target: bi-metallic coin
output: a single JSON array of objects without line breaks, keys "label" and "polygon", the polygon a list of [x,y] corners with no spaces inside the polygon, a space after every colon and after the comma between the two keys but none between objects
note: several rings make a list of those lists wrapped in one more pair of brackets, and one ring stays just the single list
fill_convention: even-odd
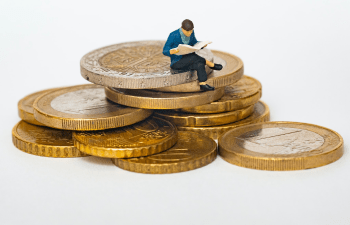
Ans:
[{"label": "bi-metallic coin", "polygon": [[299,170],[313,168],[323,166],[338,160],[343,154],[343,138],[337,133],[327,128],[311,124],[292,122],[267,122],[238,127],[223,134],[218,140],[219,148],[219,153],[223,159],[232,164],[248,168],[263,170],[275,170],[279,171],[290,170]]}]

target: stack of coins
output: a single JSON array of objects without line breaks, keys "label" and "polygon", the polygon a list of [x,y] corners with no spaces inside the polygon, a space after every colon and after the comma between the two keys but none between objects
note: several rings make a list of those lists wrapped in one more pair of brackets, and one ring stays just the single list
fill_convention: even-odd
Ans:
[{"label": "stack of coins", "polygon": [[[265,158],[259,159],[254,154],[250,155],[246,151],[267,151],[268,141],[263,143],[265,148],[255,147],[265,138],[273,140],[273,133],[280,137],[300,132],[297,136],[288,137],[277,145],[284,146],[303,135],[304,139],[296,145],[298,151],[290,153],[287,148],[274,148],[274,153],[280,151],[284,154],[298,154],[308,148],[318,148],[328,141],[321,135],[332,136],[321,129],[318,136],[293,126],[283,126],[275,130],[271,127],[281,126],[272,123],[259,137],[261,122],[269,121],[270,114],[268,106],[260,100],[262,93],[262,87],[259,81],[249,76],[243,76],[243,61],[232,54],[219,51],[201,50],[197,53],[209,61],[224,65],[221,71],[213,71],[207,66],[208,84],[215,87],[214,91],[200,92],[196,71],[171,71],[170,66],[170,59],[162,54],[164,41],[140,41],[113,45],[95,50],[83,56],[80,63],[82,76],[93,84],[51,89],[30,94],[18,102],[19,116],[23,119],[12,129],[13,143],[18,149],[31,154],[49,157],[69,157],[92,156],[110,158],[116,166],[129,171],[154,174],[182,172],[202,167],[214,161],[217,155],[217,146],[215,139],[219,139],[219,152],[224,159],[233,164],[251,168],[277,170],[304,169],[326,164],[334,161],[342,155],[342,138],[334,134],[333,141],[337,138],[338,142],[329,145],[325,152],[332,155],[331,159],[325,160],[323,155],[317,158],[318,164],[306,165],[299,159],[293,161],[283,156],[279,161],[268,155],[272,162]],[[231,131],[241,130],[254,125],[258,125],[247,133]],[[313,143],[303,146],[304,142],[312,139]],[[231,148],[236,143],[241,149]],[[248,144],[241,144],[242,140],[248,140]],[[253,163],[247,163],[247,159],[251,159]]]}]

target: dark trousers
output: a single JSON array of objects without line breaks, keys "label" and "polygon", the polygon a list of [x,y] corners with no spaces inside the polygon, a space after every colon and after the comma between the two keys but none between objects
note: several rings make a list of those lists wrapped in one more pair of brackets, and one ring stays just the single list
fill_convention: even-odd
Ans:
[{"label": "dark trousers", "polygon": [[204,58],[194,53],[190,53],[192,54],[183,55],[181,59],[172,65],[171,67],[173,70],[182,71],[196,70],[197,71],[198,79],[199,82],[203,82],[207,80],[207,74],[205,69],[206,61]]}]

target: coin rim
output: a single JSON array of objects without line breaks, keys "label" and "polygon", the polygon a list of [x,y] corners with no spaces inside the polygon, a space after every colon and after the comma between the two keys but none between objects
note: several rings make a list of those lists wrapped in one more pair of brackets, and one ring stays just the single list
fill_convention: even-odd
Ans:
[{"label": "coin rim", "polygon": [[172,122],[177,126],[188,127],[200,127],[217,126],[232,123],[246,118],[250,116],[254,111],[254,105],[250,105],[242,109],[227,112],[212,114],[200,114],[190,113],[174,112],[170,111],[168,112],[164,111],[160,112],[156,110],[153,114]]},{"label": "coin rim", "polygon": [[[26,123],[26,121],[22,120],[21,120],[13,127],[12,132],[12,141],[15,147],[20,150],[26,153],[39,156],[57,158],[70,158],[81,157],[90,156],[80,151],[72,145],[73,146],[64,146],[48,145],[40,144],[26,140],[22,137],[21,137],[17,131],[18,126],[23,122]],[[68,154],[68,155],[63,154],[66,148],[69,153]],[[56,153],[57,151],[61,151],[58,157]],[[42,149],[45,149],[45,152],[43,153]],[[36,125],[31,124],[31,125],[36,126]],[[45,128],[47,127],[43,127],[41,128]],[[50,150],[51,147],[51,152]],[[36,151],[34,150],[37,149]]]},{"label": "coin rim", "polygon": [[[326,165],[336,161],[342,157],[343,153],[343,148],[344,144],[343,139],[338,133],[328,128],[317,125],[305,123],[284,121],[274,121],[272,122],[263,122],[254,124],[246,125],[245,128],[248,128],[253,126],[257,126],[261,124],[285,124],[302,125],[316,128],[326,130],[335,134],[339,138],[340,142],[331,150],[324,152],[320,154],[296,157],[292,157],[292,155],[284,156],[282,154],[277,156],[266,154],[263,154],[267,156],[262,156],[252,151],[246,150],[253,154],[246,154],[240,153],[227,149],[223,142],[224,135],[231,131],[226,132],[221,135],[218,141],[218,151],[220,156],[226,161],[232,164],[243,167],[248,168],[262,170],[277,171],[281,171],[300,170],[314,168]],[[244,129],[241,125],[238,129]]]},{"label": "coin rim", "polygon": [[187,127],[177,126],[178,131],[190,131],[199,133],[207,136],[213,139],[217,139],[225,132],[232,129],[242,126],[250,124],[254,124],[260,122],[265,122],[270,120],[270,110],[267,104],[260,100],[254,105],[258,104],[262,104],[265,109],[265,111],[259,116],[250,122],[239,124],[238,125],[235,123],[244,122],[244,120],[249,118],[249,116],[243,120],[232,123],[217,126],[207,127]]},{"label": "coin rim", "polygon": [[[245,75],[240,79],[248,78],[246,79],[251,79],[258,84],[259,89],[253,94],[242,98],[223,101],[218,100],[214,102],[212,102],[208,104],[192,107],[184,108],[179,109],[179,111],[190,113],[219,113],[237,110],[244,108],[250,105],[253,105],[259,101],[262,96],[262,86],[260,82],[256,79],[252,77]],[[226,93],[225,93],[223,97],[224,97]],[[230,84],[233,85],[235,84]]]},{"label": "coin rim", "polygon": [[[111,116],[98,118],[81,118],[65,117],[56,115],[44,111],[46,110],[39,107],[38,102],[43,98],[52,93],[56,91],[71,90],[66,93],[78,90],[93,88],[103,88],[98,85],[94,84],[84,84],[82,85],[78,85],[60,88],[43,94],[36,99],[33,104],[34,112],[34,118],[38,121],[46,126],[52,127],[57,129],[72,130],[86,131],[91,130],[99,130],[108,129],[130,125],[136,123],[145,119],[152,115],[153,110],[147,109],[135,109],[135,112],[127,114],[115,116]],[[68,113],[60,112],[52,108],[51,104],[46,106],[62,114],[71,115]]]},{"label": "coin rim", "polygon": [[193,133],[197,136],[201,136],[209,139],[212,143],[215,149],[211,149],[210,152],[196,159],[192,160],[186,160],[182,162],[170,162],[162,164],[148,163],[150,164],[134,162],[130,162],[126,160],[120,159],[115,159],[117,158],[111,159],[113,164],[122,169],[129,171],[138,173],[151,174],[166,174],[182,172],[188,171],[203,167],[209,164],[215,160],[217,156],[217,146],[216,142],[212,139],[204,135],[195,132],[185,131],[179,131],[179,136],[181,132],[182,133],[189,133],[187,132]]},{"label": "coin rim", "polygon": [[38,94],[37,98],[41,96],[43,94],[54,90],[58,88],[52,88],[50,89],[43,90],[36,92],[32,93],[26,96],[19,100],[18,104],[18,114],[21,119],[29,123],[34,125],[45,126],[45,125],[41,123],[34,118],[34,108],[32,104],[33,112],[33,113],[25,109],[23,103],[25,101],[33,96]]},{"label": "coin rim", "polygon": [[[116,103],[127,106],[145,109],[176,109],[186,107],[190,107],[205,104],[220,99],[224,94],[224,88],[219,88],[212,91],[202,92],[196,92],[191,95],[184,97],[177,97],[175,96],[171,98],[161,98],[163,99],[148,97],[136,96],[129,94],[124,94],[118,91],[120,90],[116,88],[105,87],[105,93],[108,99]],[[178,94],[186,94],[184,93],[171,93],[175,95]],[[143,90],[146,91],[153,91],[151,90]]]},{"label": "coin rim", "polygon": [[154,117],[150,119],[158,119],[167,122],[173,129],[173,134],[161,142],[155,144],[144,146],[137,147],[121,148],[107,148],[96,146],[89,145],[88,143],[84,143],[76,139],[78,133],[74,131],[72,136],[73,138],[74,146],[81,151],[87,154],[100,157],[107,158],[128,158],[146,156],[155,154],[166,150],[173,146],[177,142],[178,136],[178,132],[176,126],[170,122],[158,117]]}]

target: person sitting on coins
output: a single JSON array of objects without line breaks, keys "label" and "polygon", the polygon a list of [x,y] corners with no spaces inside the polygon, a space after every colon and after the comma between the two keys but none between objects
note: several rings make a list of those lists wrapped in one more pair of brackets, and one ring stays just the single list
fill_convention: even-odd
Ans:
[{"label": "person sitting on coins", "polygon": [[194,26],[191,20],[186,19],[182,23],[181,28],[174,31],[170,34],[164,46],[163,50],[163,54],[171,58],[171,63],[170,67],[174,70],[181,71],[188,71],[193,70],[197,71],[198,79],[201,91],[208,91],[216,89],[206,83],[207,78],[207,74],[205,69],[205,65],[214,70],[221,70],[223,65],[213,63],[198,55],[194,52],[189,54],[183,55],[176,55],[179,51],[177,48],[179,44],[186,44],[192,46],[198,42],[195,36],[194,31]]}]

